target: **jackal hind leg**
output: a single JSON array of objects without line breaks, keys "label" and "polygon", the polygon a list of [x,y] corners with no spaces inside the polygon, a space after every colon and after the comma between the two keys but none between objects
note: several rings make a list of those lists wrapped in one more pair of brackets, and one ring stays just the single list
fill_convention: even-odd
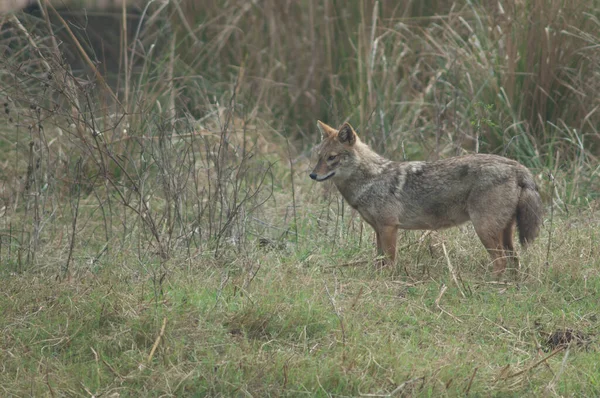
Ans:
[{"label": "jackal hind leg", "polygon": [[514,234],[516,223],[516,219],[512,219],[509,223],[505,228],[503,232],[503,245],[504,253],[507,259],[511,266],[518,270],[522,269],[521,268],[521,264],[518,256],[515,250],[514,245]]},{"label": "jackal hind leg", "polygon": [[516,203],[518,200],[518,193],[515,186],[509,184],[505,184],[485,189],[473,191],[468,200],[468,209],[469,215],[478,236],[491,257],[493,264],[493,274],[498,279],[504,272],[507,264],[506,249],[514,253],[514,248],[512,242],[512,224],[515,218]]},{"label": "jackal hind leg", "polygon": [[498,227],[495,222],[488,220],[472,220],[476,232],[482,243],[488,252],[492,260],[493,266],[493,273],[496,278],[499,278],[503,273],[506,267],[507,261],[504,251],[503,232],[502,227]]}]

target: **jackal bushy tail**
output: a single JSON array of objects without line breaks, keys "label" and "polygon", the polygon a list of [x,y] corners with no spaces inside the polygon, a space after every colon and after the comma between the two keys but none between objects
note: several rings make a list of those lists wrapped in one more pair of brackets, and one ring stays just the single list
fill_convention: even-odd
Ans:
[{"label": "jackal bushy tail", "polygon": [[543,207],[540,196],[536,188],[536,186],[530,174],[522,174],[520,177],[520,184],[522,188],[518,203],[516,216],[519,233],[519,239],[522,246],[525,247],[537,237],[542,223],[542,217]]}]

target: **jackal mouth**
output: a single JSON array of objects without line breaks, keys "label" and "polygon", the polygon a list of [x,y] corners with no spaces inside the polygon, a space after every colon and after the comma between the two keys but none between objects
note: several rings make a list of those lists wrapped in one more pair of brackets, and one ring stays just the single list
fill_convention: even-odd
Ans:
[{"label": "jackal mouth", "polygon": [[326,180],[334,176],[335,175],[335,171],[333,171],[322,177],[312,173],[310,177],[316,181],[321,182]]},{"label": "jackal mouth", "polygon": [[335,172],[331,172],[331,173],[325,176],[320,178],[318,176],[317,181],[321,182],[326,180],[334,176],[335,174]]}]

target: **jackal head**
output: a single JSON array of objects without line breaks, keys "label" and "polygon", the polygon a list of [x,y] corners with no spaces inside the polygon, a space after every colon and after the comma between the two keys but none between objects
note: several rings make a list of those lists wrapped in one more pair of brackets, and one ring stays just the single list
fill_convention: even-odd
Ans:
[{"label": "jackal head", "polygon": [[355,131],[349,123],[345,123],[337,130],[318,120],[318,126],[322,134],[322,141],[318,149],[318,162],[310,176],[314,180],[319,181],[324,181],[335,176],[343,176],[345,171],[344,166],[352,163],[353,152],[355,144],[360,141]]}]

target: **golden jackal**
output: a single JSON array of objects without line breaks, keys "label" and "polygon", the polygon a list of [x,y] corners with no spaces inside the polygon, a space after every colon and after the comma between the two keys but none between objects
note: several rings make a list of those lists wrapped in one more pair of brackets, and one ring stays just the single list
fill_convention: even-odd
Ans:
[{"label": "golden jackal", "polygon": [[495,275],[500,276],[506,268],[507,259],[517,263],[513,242],[514,226],[518,226],[521,245],[525,246],[533,241],[538,234],[542,220],[542,202],[532,175],[529,170],[517,162],[500,156],[485,154],[475,154],[429,162],[393,162],[377,154],[360,140],[350,124],[346,123],[338,130],[318,121],[323,138],[318,150],[318,162],[310,176],[313,180],[324,181],[330,178],[348,203],[359,212],[366,222],[372,226],[376,233],[378,254],[384,254],[388,262],[394,263],[396,254],[396,239],[398,229],[436,230],[459,225],[469,220],[473,223],[476,232],[493,260]]}]

